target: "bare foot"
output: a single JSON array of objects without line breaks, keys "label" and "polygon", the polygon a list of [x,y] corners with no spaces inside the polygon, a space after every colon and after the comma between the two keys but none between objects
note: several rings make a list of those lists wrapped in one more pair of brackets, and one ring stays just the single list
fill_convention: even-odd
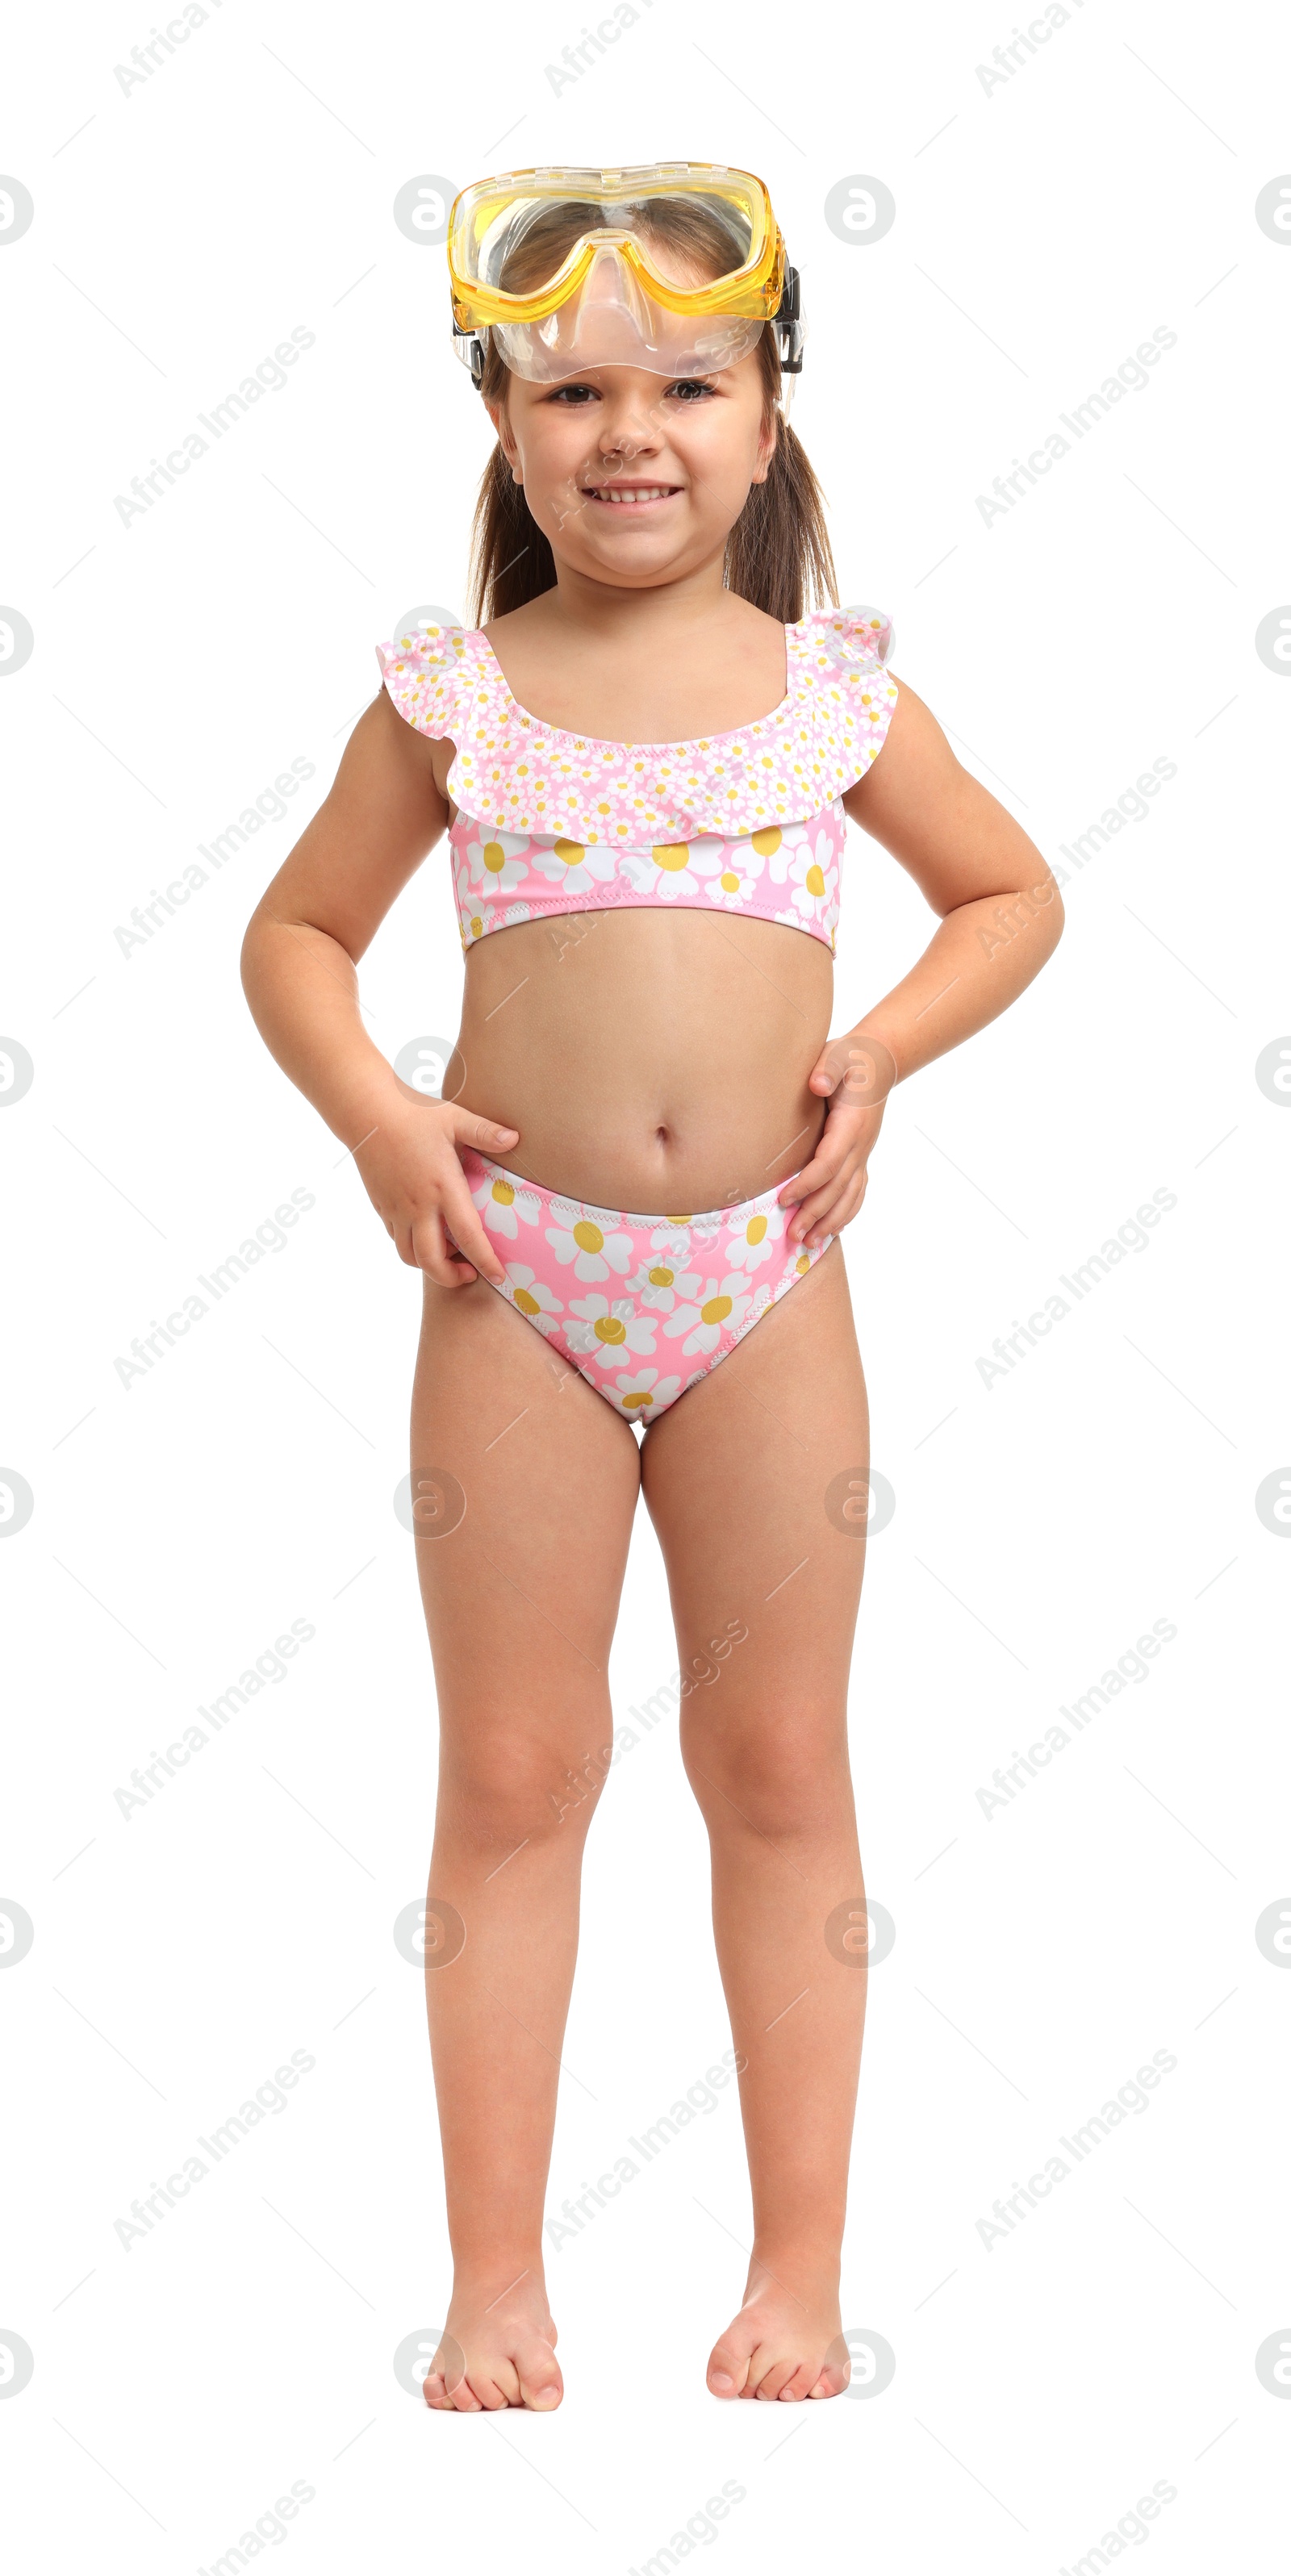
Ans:
[{"label": "bare foot", "polygon": [[755,2257],[751,2262],[744,2304],[712,2350],[707,2371],[707,2388],[720,2398],[779,2399],[825,2398],[840,2394],[850,2379],[850,2359],[842,2337],[836,2266],[809,2266],[798,2256],[776,2260],[775,2270]]},{"label": "bare foot", "polygon": [[547,2302],[540,2269],[527,2270],[499,2288],[497,2278],[455,2283],[447,2324],[422,2388],[427,2405],[439,2411],[491,2411],[512,2405],[547,2412],[561,2403],[563,2384],[554,2351],[557,2335]]}]

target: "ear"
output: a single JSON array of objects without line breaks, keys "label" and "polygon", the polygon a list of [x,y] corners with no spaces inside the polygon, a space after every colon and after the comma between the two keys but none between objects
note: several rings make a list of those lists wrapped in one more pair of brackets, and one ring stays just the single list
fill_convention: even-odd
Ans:
[{"label": "ear", "polygon": [[519,453],[504,401],[487,401],[486,406],[504,456],[516,483],[523,484],[523,472],[519,459]]},{"label": "ear", "polygon": [[758,448],[758,463],[751,480],[755,485],[766,481],[778,441],[779,413],[774,404],[765,416],[760,434]]}]

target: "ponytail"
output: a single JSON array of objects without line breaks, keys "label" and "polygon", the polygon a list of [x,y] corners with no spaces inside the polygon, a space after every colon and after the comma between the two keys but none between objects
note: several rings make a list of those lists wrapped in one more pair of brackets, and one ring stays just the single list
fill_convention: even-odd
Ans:
[{"label": "ponytail", "polygon": [[[781,624],[798,623],[811,602],[838,604],[838,587],[820,487],[802,444],[778,408],[782,374],[773,333],[764,328],[757,344],[763,382],[765,420],[775,425],[775,446],[764,482],[753,485],[726,542],[725,585]],[[471,565],[471,613],[479,626],[511,612],[555,587],[556,569],[552,548],[529,511],[523,486],[515,482],[499,442],[484,471],[474,517]],[[509,372],[490,339],[481,393],[492,402],[505,403]]]}]

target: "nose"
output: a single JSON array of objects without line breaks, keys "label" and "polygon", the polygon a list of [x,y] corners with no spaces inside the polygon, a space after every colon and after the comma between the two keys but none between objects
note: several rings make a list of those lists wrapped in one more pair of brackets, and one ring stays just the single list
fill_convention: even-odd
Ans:
[{"label": "nose", "polygon": [[664,441],[658,394],[624,380],[616,384],[606,379],[597,431],[597,449],[604,458],[616,454],[631,458],[658,451]]}]

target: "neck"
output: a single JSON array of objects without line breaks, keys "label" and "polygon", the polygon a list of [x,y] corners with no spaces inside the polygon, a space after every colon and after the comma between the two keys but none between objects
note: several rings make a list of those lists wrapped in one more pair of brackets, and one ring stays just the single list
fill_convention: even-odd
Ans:
[{"label": "neck", "polygon": [[556,588],[544,596],[543,610],[552,623],[576,629],[581,641],[591,636],[613,643],[629,626],[635,641],[653,631],[701,628],[723,614],[735,595],[726,590],[723,579],[724,549],[703,564],[673,578],[634,586],[599,581],[556,562]]}]

